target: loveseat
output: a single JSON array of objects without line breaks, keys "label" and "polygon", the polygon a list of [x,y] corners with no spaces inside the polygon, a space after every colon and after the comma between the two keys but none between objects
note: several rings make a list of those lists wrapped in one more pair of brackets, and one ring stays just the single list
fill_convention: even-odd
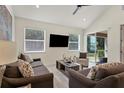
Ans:
[{"label": "loveseat", "polygon": [[95,79],[94,80],[87,78],[87,76],[89,73],[91,69],[89,68],[90,69],[86,69],[79,71],[75,71],[71,69],[69,69],[69,87],[72,88],[124,88],[124,65],[123,63],[119,63],[119,65],[116,65],[112,67],[108,67],[106,66],[107,68],[106,69],[101,67],[97,72],[95,76]]}]

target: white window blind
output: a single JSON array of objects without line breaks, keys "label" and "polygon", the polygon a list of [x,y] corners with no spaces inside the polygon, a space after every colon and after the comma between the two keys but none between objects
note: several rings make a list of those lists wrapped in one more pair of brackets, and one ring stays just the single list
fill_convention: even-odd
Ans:
[{"label": "white window blind", "polygon": [[75,51],[79,51],[80,49],[80,36],[78,35],[70,34],[69,37],[69,50]]},{"label": "white window blind", "polygon": [[45,31],[43,30],[27,29],[27,27],[24,31],[24,51],[27,52],[45,52]]}]

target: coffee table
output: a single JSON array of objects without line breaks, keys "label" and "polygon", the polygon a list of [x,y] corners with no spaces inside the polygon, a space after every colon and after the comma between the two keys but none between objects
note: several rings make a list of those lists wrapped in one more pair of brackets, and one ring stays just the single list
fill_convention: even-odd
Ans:
[{"label": "coffee table", "polygon": [[57,60],[56,63],[56,68],[62,71],[66,71],[65,72],[69,69],[73,69],[77,71],[80,69],[80,64],[79,64],[75,62],[65,62],[62,60]]}]

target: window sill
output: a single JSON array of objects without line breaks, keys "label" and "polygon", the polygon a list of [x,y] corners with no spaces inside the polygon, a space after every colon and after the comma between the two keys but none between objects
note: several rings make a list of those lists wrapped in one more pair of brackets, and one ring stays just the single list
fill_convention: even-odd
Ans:
[{"label": "window sill", "polygon": [[74,52],[79,52],[81,50],[69,50],[67,51]]},{"label": "window sill", "polygon": [[24,51],[24,53],[44,53],[46,51]]}]

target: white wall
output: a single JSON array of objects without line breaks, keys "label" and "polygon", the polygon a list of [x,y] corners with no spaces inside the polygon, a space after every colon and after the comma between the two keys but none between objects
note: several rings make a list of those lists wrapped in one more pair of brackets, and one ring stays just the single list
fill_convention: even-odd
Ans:
[{"label": "white wall", "polygon": [[120,25],[123,24],[124,24],[124,10],[120,9],[123,7],[119,6],[111,6],[111,8],[109,9],[98,19],[84,32],[84,46],[85,44],[84,49],[85,52],[86,50],[86,44],[87,46],[86,41],[87,41],[86,39],[86,35],[89,33],[101,31],[107,30],[108,32],[108,61],[111,62],[120,61]]},{"label": "white wall", "polygon": [[81,51],[83,48],[83,38],[82,29],[76,28],[67,27],[59,25],[58,25],[47,23],[42,22],[38,21],[31,20],[17,17],[15,19],[16,34],[15,32],[16,37],[15,38],[17,46],[17,51],[20,52],[25,52],[23,51],[24,47],[24,28],[29,28],[42,29],[46,30],[46,51],[43,53],[30,53],[29,55],[33,56],[32,57],[32,58],[36,58],[40,57],[41,58],[43,63],[46,65],[55,64],[57,59],[61,59],[63,54],[65,53],[65,54],[70,56],[77,55],[78,57],[79,53],[80,52],[76,52],[68,51],[68,48],[50,48],[49,45],[49,37],[51,33],[58,34],[80,34],[81,36]]}]

